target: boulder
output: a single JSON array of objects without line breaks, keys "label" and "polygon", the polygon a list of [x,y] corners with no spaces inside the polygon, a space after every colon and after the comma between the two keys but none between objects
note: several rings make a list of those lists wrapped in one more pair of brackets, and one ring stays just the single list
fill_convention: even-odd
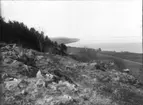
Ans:
[{"label": "boulder", "polygon": [[128,73],[131,71],[128,69],[123,69],[123,72]]},{"label": "boulder", "polygon": [[39,70],[36,75],[36,78],[39,79],[44,78],[42,75],[40,70]]},{"label": "boulder", "polygon": [[18,79],[15,78],[11,81],[6,81],[5,83],[5,87],[8,91],[9,90],[15,89],[15,86],[16,88],[21,81],[22,80]]}]

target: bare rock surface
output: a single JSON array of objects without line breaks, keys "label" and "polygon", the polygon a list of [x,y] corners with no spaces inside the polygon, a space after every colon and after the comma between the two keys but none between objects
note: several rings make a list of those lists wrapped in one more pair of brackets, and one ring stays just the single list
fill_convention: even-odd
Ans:
[{"label": "bare rock surface", "polygon": [[41,53],[31,49],[24,49],[14,44],[10,45],[2,45],[1,50],[2,58],[2,62],[0,66],[2,82],[0,86],[3,91],[1,93],[2,98],[1,99],[3,105],[143,105],[143,85],[133,76],[128,73],[124,72],[119,72],[118,70],[110,69],[107,67],[102,70],[102,65],[96,62],[88,63],[79,62],[67,56],[63,56],[46,53]]}]

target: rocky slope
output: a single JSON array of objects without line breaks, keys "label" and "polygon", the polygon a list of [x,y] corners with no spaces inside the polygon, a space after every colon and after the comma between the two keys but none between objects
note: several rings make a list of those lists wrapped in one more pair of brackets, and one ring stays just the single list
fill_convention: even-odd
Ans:
[{"label": "rocky slope", "polygon": [[14,44],[10,45],[2,45],[1,49],[2,57],[2,62],[0,67],[1,73],[1,77],[2,81],[1,82],[0,87],[2,91],[0,92],[1,96],[1,104],[4,105],[143,105],[143,84],[139,83],[137,79],[131,75],[127,73],[120,72],[113,69],[112,65],[108,65],[105,69],[100,63],[96,62],[85,63],[74,60],[67,56],[54,55],[47,53],[43,53],[30,49],[24,49]]}]

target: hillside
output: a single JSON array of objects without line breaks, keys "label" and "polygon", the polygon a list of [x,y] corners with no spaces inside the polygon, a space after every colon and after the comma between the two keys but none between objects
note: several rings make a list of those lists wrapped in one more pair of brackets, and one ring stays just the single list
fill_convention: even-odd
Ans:
[{"label": "hillside", "polygon": [[76,38],[72,38],[62,37],[56,37],[54,38],[49,38],[54,42],[58,42],[56,43],[60,44],[62,43],[67,44],[79,41],[80,40]]},{"label": "hillside", "polygon": [[141,69],[142,67],[142,63],[140,62],[142,59],[142,54],[132,53],[128,52],[128,53],[119,52],[103,51],[98,51],[93,49],[87,48],[70,47],[68,47],[68,53],[72,55],[73,58],[79,60],[79,61],[83,61],[88,62],[92,60],[98,61],[102,61],[107,62],[114,61],[116,66],[115,68],[121,71],[126,68],[130,69],[130,73],[138,78],[142,81],[143,81],[142,74],[143,76],[143,73]]},{"label": "hillside", "polygon": [[9,44],[1,46],[1,50],[2,55],[2,63],[0,67],[1,73],[1,77],[2,81],[1,82],[0,87],[3,91],[0,92],[1,96],[1,104],[4,105],[142,105],[143,101],[143,84],[138,81],[135,77],[129,74],[124,72],[124,73],[119,71],[115,69],[110,69],[111,64],[107,68],[101,69],[103,68],[102,64],[98,62],[94,62],[86,63],[80,62],[73,59],[68,56],[63,56],[40,52],[30,49],[25,49],[14,44]]},{"label": "hillside", "polygon": [[0,42],[5,43],[11,44],[15,43],[25,48],[29,48],[33,49],[37,51],[44,52],[48,52],[57,54],[62,55],[66,55],[65,50],[67,49],[65,45],[62,43],[63,44],[59,44],[56,42],[51,41],[47,35],[42,31],[41,32],[37,31],[34,27],[28,28],[28,26],[27,26],[22,22],[14,21],[10,21],[6,22],[3,17],[0,16]]},{"label": "hillside", "polygon": [[102,55],[103,54],[109,55],[117,57],[124,59],[125,59],[132,61],[142,63],[142,60],[143,54],[139,53],[123,52],[119,52],[107,51],[102,51]]},{"label": "hillside", "polygon": [[[99,54],[112,56],[124,59],[131,61],[138,62],[138,63],[142,63],[142,60],[143,54],[139,53],[126,52],[122,52],[108,51],[101,51],[103,52],[99,52],[101,53]],[[68,46],[68,53],[78,54],[78,53],[82,50],[86,48],[78,47],[72,47]],[[91,48],[87,48],[87,49],[91,49],[94,50],[94,54],[95,52],[94,56],[96,53],[98,51]]]},{"label": "hillside", "polygon": [[142,80],[141,78],[143,74],[139,74],[142,73],[140,71],[142,67],[142,63],[132,61],[128,60],[113,56],[100,53],[97,54],[98,58],[96,59],[105,60],[114,60],[115,62],[115,60],[119,62],[121,64],[122,63],[121,67],[122,66],[124,66],[120,68],[122,69],[126,68],[130,69],[130,73],[138,78],[140,78],[141,80],[142,81],[143,81],[143,77]]}]

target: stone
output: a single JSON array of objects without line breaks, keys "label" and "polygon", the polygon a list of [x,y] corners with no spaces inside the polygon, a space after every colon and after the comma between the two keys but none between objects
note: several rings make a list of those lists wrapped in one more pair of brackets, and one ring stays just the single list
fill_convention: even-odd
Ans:
[{"label": "stone", "polygon": [[19,79],[14,78],[12,81],[6,81],[5,84],[6,89],[11,90],[18,86],[18,84],[22,81]]},{"label": "stone", "polygon": [[36,75],[37,80],[38,79],[43,78],[43,77],[40,70],[39,70]]}]

